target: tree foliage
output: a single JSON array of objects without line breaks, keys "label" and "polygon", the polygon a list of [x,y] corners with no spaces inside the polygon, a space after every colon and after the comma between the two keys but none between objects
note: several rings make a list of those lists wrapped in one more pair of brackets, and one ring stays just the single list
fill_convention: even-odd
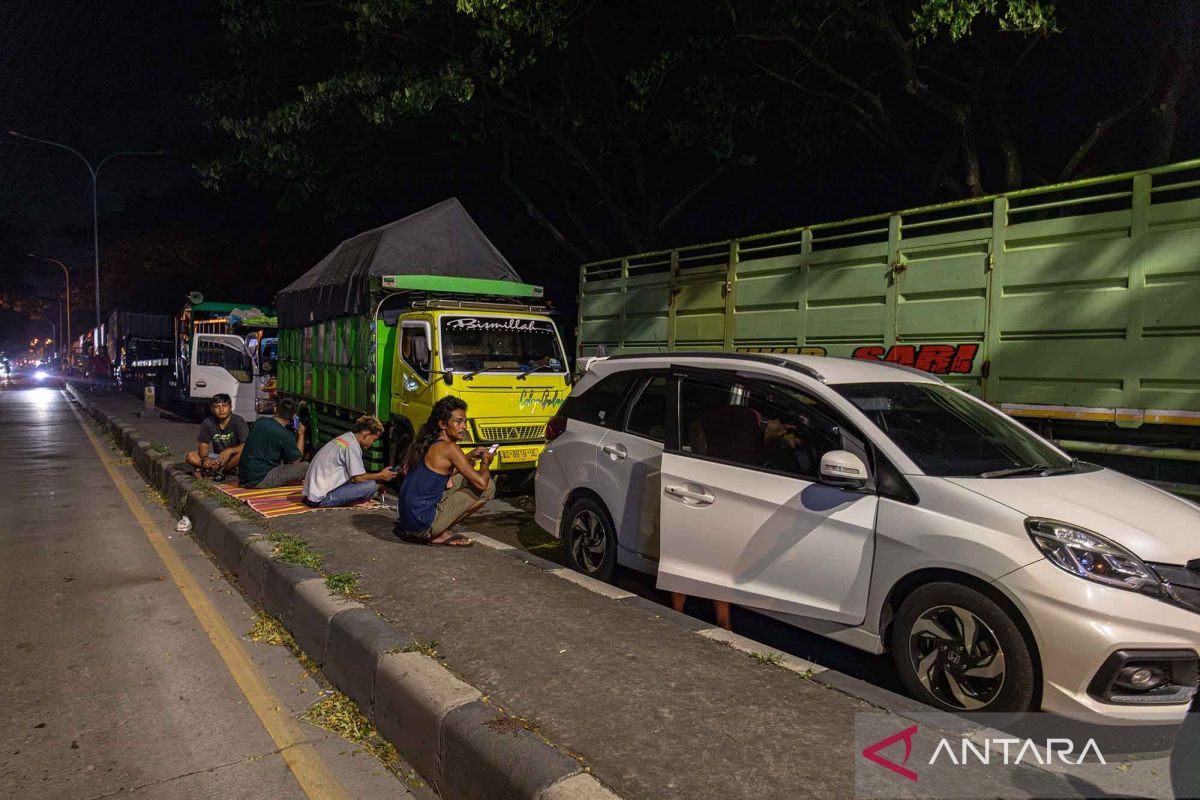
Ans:
[{"label": "tree foliage", "polygon": [[329,216],[355,212],[423,177],[429,163],[465,154],[576,260],[662,245],[688,219],[736,185],[746,198],[783,168],[798,181],[814,172],[861,169],[865,162],[922,201],[967,196],[1074,176],[1109,165],[1140,166],[1172,158],[1180,108],[1195,87],[1194,8],[1185,0],[1117,11],[1146,25],[1136,44],[1149,55],[1132,62],[1111,44],[1125,34],[1121,17],[1091,14],[1083,4],[1061,9],[1040,0],[733,0],[632,4],[591,0],[339,0],[300,4],[276,0],[224,0],[222,19],[228,45],[227,71],[208,82],[200,101],[221,148],[199,167],[211,187],[245,177],[277,194],[285,205],[322,204]]}]

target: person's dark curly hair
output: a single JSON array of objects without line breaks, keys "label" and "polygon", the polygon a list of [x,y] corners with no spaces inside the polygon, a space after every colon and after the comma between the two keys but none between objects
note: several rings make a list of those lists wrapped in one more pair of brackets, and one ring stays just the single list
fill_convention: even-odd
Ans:
[{"label": "person's dark curly hair", "polygon": [[405,474],[409,474],[419,465],[424,462],[425,457],[430,447],[442,436],[442,424],[448,423],[453,412],[458,410],[467,411],[467,404],[459,398],[451,396],[442,399],[433,405],[430,416],[418,431],[407,451],[404,462]]}]

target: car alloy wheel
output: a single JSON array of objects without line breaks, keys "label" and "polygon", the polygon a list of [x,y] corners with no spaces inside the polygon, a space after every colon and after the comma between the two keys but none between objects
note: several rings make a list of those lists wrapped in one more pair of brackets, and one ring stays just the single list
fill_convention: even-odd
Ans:
[{"label": "car alloy wheel", "polygon": [[607,543],[603,521],[599,517],[597,513],[589,509],[581,509],[572,520],[571,556],[574,562],[585,574],[594,574],[602,571],[607,553]]},{"label": "car alloy wheel", "polygon": [[1006,662],[1004,651],[996,635],[986,623],[972,612],[955,605],[938,605],[922,613],[909,631],[909,656],[915,673],[922,686],[944,704],[966,711],[976,711],[988,707],[1005,688]]},{"label": "car alloy wheel", "polygon": [[612,581],[616,567],[617,545],[616,533],[611,518],[602,502],[595,498],[584,496],[576,499],[567,509],[563,517],[563,534],[570,563],[575,570],[602,581]]}]

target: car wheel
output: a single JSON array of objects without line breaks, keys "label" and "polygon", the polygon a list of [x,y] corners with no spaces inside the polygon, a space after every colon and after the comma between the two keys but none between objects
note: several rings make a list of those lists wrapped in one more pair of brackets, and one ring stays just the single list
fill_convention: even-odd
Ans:
[{"label": "car wheel", "polygon": [[1029,647],[1023,635],[1007,612],[984,594],[961,584],[940,582],[922,586],[904,600],[892,625],[891,646],[893,660],[903,682],[914,698],[940,709],[957,712],[1018,712],[1030,710],[1035,697],[1036,673]]},{"label": "car wheel", "polygon": [[585,497],[577,500],[570,505],[564,517],[564,533],[571,567],[584,574],[605,581],[610,581],[615,570],[617,542],[614,528],[609,515],[603,505],[592,498]]}]

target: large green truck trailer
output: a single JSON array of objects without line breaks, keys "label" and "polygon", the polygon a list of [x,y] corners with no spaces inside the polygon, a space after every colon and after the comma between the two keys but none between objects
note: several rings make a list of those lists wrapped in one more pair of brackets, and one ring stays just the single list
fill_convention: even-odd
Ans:
[{"label": "large green truck trailer", "polygon": [[658,350],[725,350],[797,353],[882,360],[940,374],[950,383],[983,398],[1052,437],[1068,450],[1166,484],[1200,482],[1200,160],[1168,166],[914,209],[588,263],[580,268],[577,355]]},{"label": "large green truck trailer", "polygon": [[492,470],[516,480],[529,477],[545,444],[545,424],[570,391],[571,376],[557,328],[542,301],[542,288],[521,282],[512,268],[454,199],[344,241],[315,267],[277,295],[280,317],[277,395],[303,401],[311,446],[316,448],[347,431],[359,415],[375,415],[385,424],[385,434],[363,459],[370,470],[401,463],[406,448],[438,399],[453,395],[468,403],[468,445],[500,444]]}]

